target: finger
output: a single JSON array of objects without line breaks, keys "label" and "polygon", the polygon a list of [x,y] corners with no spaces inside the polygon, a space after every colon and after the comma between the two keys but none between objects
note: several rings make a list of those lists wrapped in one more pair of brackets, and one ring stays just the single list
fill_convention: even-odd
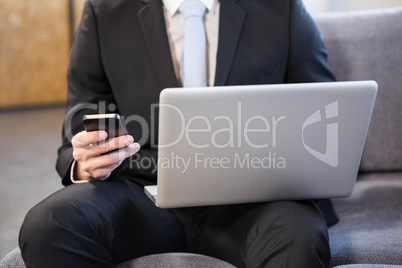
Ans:
[{"label": "finger", "polygon": [[107,154],[102,155],[103,160],[105,165],[109,165],[122,161],[128,157],[132,156],[140,150],[140,145],[137,143],[133,143],[133,144],[121,149],[113,151]]},{"label": "finger", "polygon": [[125,135],[127,136],[122,136],[118,137],[105,141],[106,146],[107,146],[114,149],[122,148],[130,145],[134,143],[134,138],[130,135]]},{"label": "finger", "polygon": [[91,148],[90,144],[92,144],[92,146],[97,143],[106,139],[108,135],[106,131],[93,131],[89,132],[83,131],[75,135],[72,140],[72,145],[75,147],[82,148],[90,146]]},{"label": "finger", "polygon": [[84,171],[91,172],[89,171],[114,165],[119,162],[132,155],[139,151],[140,147],[141,146],[137,143],[133,143],[135,144],[132,144],[127,147],[105,154],[85,158],[85,163],[82,163],[82,167]]},{"label": "finger", "polygon": [[124,159],[136,153],[140,148],[140,146],[137,142],[127,147],[111,153],[97,157],[86,159],[88,160],[81,164],[82,170],[88,174],[93,178],[97,180],[104,178],[109,174],[122,163]]},{"label": "finger", "polygon": [[122,136],[108,140],[99,143],[97,148],[92,151],[96,154],[104,154],[114,150],[124,148],[133,144],[134,144],[134,138],[130,135],[125,135],[127,136]]}]

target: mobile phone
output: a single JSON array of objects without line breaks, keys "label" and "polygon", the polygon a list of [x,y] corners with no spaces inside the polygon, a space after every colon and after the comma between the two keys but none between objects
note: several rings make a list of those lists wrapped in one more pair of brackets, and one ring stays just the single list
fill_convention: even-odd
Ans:
[{"label": "mobile phone", "polygon": [[127,132],[124,126],[119,114],[113,114],[99,114],[87,115],[83,116],[82,120],[84,127],[87,132],[94,131],[106,131],[108,134],[108,139],[109,139],[121,136],[126,135]]}]

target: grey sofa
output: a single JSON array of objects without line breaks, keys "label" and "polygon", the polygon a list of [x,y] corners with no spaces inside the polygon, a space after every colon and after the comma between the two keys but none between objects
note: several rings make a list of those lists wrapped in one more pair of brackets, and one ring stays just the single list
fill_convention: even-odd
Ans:
[{"label": "grey sofa", "polygon": [[[379,90],[361,164],[361,170],[352,197],[333,200],[341,221],[329,230],[332,255],[331,267],[356,268],[387,268],[402,267],[402,7],[382,10],[341,13],[320,14],[314,18],[322,32],[329,54],[329,62],[339,81],[356,80],[376,80],[379,85]],[[210,257],[192,254],[172,253],[142,257],[119,265],[119,268],[140,267],[234,267],[229,264]],[[17,247],[0,262],[0,267],[25,267],[20,255],[20,251]]]},{"label": "grey sofa", "polygon": [[329,63],[339,81],[354,80],[377,80],[379,87],[377,98],[361,164],[360,173],[352,196],[345,199],[333,200],[340,219],[340,223],[330,228],[330,244],[332,252],[332,266],[355,263],[384,264],[402,264],[402,7],[397,8],[360,12],[325,14],[315,18],[322,32],[329,54]]}]

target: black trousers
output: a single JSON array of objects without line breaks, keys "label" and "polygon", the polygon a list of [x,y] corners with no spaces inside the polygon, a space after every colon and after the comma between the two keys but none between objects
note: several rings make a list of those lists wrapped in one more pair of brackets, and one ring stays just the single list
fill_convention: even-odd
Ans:
[{"label": "black trousers", "polygon": [[53,194],[31,209],[27,215],[21,228],[19,242],[23,258],[28,268],[33,267],[45,268],[50,267],[114,267],[114,265],[136,257],[163,252],[190,252],[208,255],[227,261],[238,267],[328,267],[330,259],[327,225],[317,206],[311,201],[295,202],[291,201],[175,209],[169,210],[157,208],[144,193],[143,186],[148,184],[141,180],[128,177],[121,177],[116,179],[90,183],[71,185]]}]

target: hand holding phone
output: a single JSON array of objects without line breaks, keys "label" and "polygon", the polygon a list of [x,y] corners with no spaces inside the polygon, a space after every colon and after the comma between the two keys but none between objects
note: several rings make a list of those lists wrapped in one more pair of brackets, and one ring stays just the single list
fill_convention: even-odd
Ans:
[{"label": "hand holding phone", "polygon": [[[108,177],[112,171],[120,165],[124,159],[136,153],[140,148],[139,144],[134,142],[133,136],[125,135],[126,132],[123,124],[118,114],[97,114],[95,115],[87,115],[83,117],[83,125],[86,130],[75,135],[72,141],[74,159],[76,160],[76,166],[74,172],[74,180],[85,180],[90,181],[104,179]],[[103,132],[98,131],[106,131],[108,134],[107,138],[101,135]]]}]

